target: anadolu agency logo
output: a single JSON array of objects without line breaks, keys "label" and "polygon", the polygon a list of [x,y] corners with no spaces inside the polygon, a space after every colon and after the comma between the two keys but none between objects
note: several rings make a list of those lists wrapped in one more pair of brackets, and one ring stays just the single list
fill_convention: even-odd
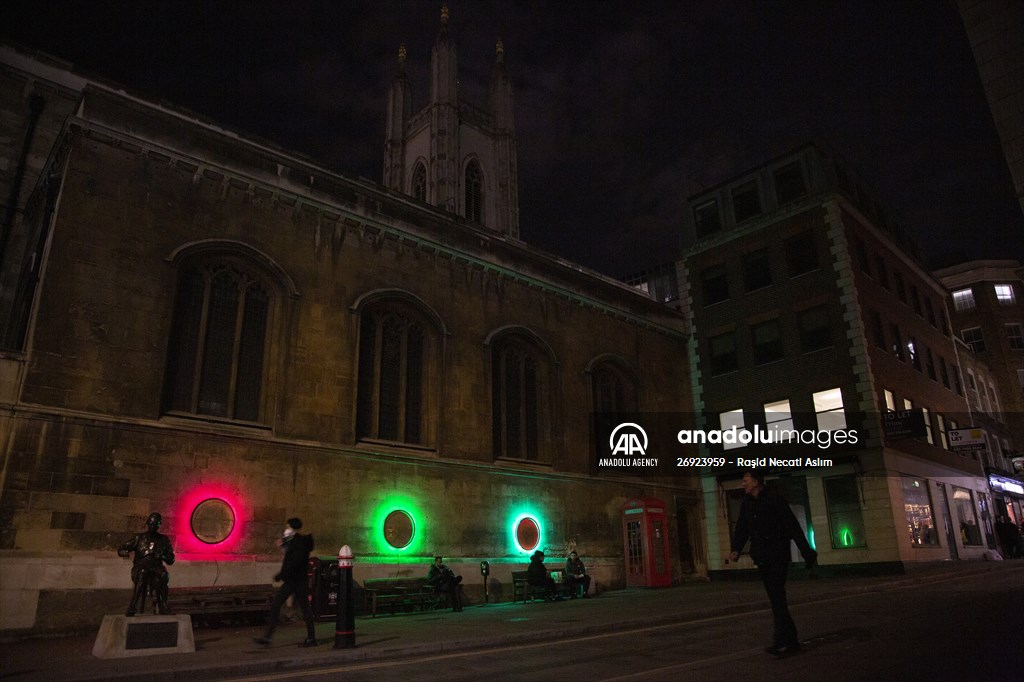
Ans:
[{"label": "anadolu agency logo", "polygon": [[629,422],[620,424],[613,429],[609,438],[609,446],[611,450],[611,455],[642,456],[646,454],[649,443],[647,434],[643,428],[637,424]]}]

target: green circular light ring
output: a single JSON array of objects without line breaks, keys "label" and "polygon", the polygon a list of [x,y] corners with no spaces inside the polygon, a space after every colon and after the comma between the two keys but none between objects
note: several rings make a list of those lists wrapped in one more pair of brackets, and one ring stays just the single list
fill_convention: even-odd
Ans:
[{"label": "green circular light ring", "polygon": [[383,528],[384,537],[389,546],[397,550],[401,550],[409,546],[415,538],[416,532],[416,526],[415,521],[409,513],[400,508],[389,513],[385,518]]},{"label": "green circular light ring", "polygon": [[[382,555],[412,555],[420,552],[424,542],[423,523],[422,525],[423,513],[418,503],[412,497],[400,494],[391,494],[379,502],[373,509],[370,521],[370,553]],[[386,534],[386,527],[387,519],[395,512],[400,512],[409,518],[412,528],[412,532],[407,545],[400,547],[396,547],[390,543]]]},{"label": "green circular light ring", "polygon": [[[536,514],[522,513],[515,517],[511,527],[512,545],[518,552],[525,553],[531,553],[543,546],[542,539],[542,525]],[[523,545],[520,541],[520,527],[524,524],[532,524],[536,534],[536,539],[534,543],[528,547]],[[526,525],[523,530],[528,530],[529,525]]]}]

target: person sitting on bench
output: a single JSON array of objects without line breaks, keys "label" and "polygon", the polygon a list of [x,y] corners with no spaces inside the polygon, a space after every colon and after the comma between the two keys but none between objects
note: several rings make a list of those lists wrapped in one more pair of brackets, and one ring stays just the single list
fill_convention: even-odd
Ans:
[{"label": "person sitting on bench", "polygon": [[586,569],[584,563],[580,560],[576,551],[572,551],[569,556],[566,562],[564,578],[564,582],[567,587],[572,598],[577,598],[578,588],[582,587],[581,596],[586,599],[591,580],[590,576],[586,574]]},{"label": "person sitting on bench", "polygon": [[531,557],[531,561],[527,571],[527,584],[532,587],[533,591],[541,593],[546,601],[553,601],[559,598],[557,588],[555,583],[548,573],[547,569],[543,564],[545,556],[543,552],[538,550]]},{"label": "person sitting on bench", "polygon": [[429,570],[427,580],[428,584],[432,585],[437,593],[450,593],[453,613],[462,611],[460,588],[462,577],[455,575],[453,571],[444,564],[442,556],[435,556],[434,561]]}]

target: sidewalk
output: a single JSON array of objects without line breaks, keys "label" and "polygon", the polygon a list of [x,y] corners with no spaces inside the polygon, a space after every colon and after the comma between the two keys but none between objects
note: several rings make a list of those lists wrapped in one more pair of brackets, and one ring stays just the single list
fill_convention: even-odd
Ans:
[{"label": "sidewalk", "polygon": [[[390,659],[540,641],[688,621],[768,608],[760,581],[697,582],[659,590],[632,589],[606,592],[589,598],[553,603],[468,605],[462,613],[446,611],[356,619],[356,648],[334,650],[334,621],[317,623],[318,647],[304,650],[296,647],[306,634],[301,621],[278,628],[273,646],[264,649],[251,640],[262,632],[260,627],[231,627],[195,630],[196,652],[192,654],[165,654],[126,659],[100,659],[92,657],[93,636],[30,639],[2,642],[0,677],[6,680],[105,680],[138,678],[142,669],[147,680],[200,680],[304,669],[340,663]],[[788,590],[791,605],[873,591],[890,586],[948,580],[969,576],[1018,571],[1024,582],[1024,561],[944,563],[905,575],[868,578],[837,578],[789,581]]]}]

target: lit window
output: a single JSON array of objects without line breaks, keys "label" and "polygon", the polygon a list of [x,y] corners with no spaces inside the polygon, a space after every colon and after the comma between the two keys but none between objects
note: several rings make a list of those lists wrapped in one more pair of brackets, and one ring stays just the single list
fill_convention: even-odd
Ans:
[{"label": "lit window", "polygon": [[982,538],[978,524],[972,492],[966,489],[953,486],[953,500],[959,524],[961,541],[964,546],[982,546]]},{"label": "lit window", "polygon": [[942,448],[948,450],[949,446],[947,436],[947,430],[944,416],[941,414],[935,414],[936,418],[940,440]]},{"label": "lit window", "polygon": [[1002,305],[1012,305],[1015,301],[1013,287],[1010,285],[994,285],[997,302]]},{"label": "lit window", "polygon": [[889,389],[884,389],[884,397],[886,409],[887,411],[894,412],[895,410],[895,402],[894,395]]},{"label": "lit window", "polygon": [[[720,413],[720,430],[724,432],[730,430],[734,427],[740,432],[745,431],[744,426],[744,417],[742,409]],[[723,443],[723,449],[728,450],[743,447],[738,438],[736,443]]]},{"label": "lit window", "polygon": [[844,411],[842,394],[840,388],[834,388],[814,393],[812,397],[819,431],[831,431],[846,428],[846,420]]},{"label": "lit window", "polygon": [[789,400],[785,400],[764,404],[766,426],[766,430],[772,434],[773,441],[778,442],[783,439],[785,439],[785,435],[779,432],[795,430]]},{"label": "lit window", "polygon": [[932,515],[932,508],[927,480],[907,477],[902,477],[905,516],[911,545],[915,547],[938,545],[938,535],[935,529],[935,522]]},{"label": "lit window", "polygon": [[934,439],[932,426],[930,412],[926,407],[921,407],[924,421],[926,441],[930,444],[934,444]]},{"label": "lit window", "polygon": [[964,289],[958,290],[952,292],[955,309],[958,311],[963,311],[975,308],[975,302],[972,289],[968,288]]}]

